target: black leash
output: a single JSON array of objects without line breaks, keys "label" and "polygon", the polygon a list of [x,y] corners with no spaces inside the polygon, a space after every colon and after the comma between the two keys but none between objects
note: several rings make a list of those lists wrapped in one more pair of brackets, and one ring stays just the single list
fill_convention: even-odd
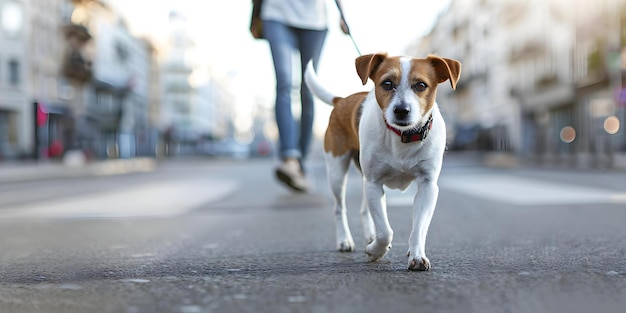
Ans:
[{"label": "black leash", "polygon": [[344,24],[346,28],[347,32],[347,34],[350,38],[359,56],[362,55],[351,33],[350,29],[343,13],[343,11],[341,6],[339,2],[339,0],[335,0],[340,16],[340,17]]}]

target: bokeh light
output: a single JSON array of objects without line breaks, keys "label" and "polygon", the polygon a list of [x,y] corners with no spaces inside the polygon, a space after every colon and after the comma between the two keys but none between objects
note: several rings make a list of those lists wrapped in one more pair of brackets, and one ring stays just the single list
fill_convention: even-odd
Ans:
[{"label": "bokeh light", "polygon": [[615,116],[608,116],[604,121],[604,129],[607,133],[611,134],[615,134],[619,131],[620,125],[620,121],[618,120],[620,119]]},{"label": "bokeh light", "polygon": [[560,134],[560,138],[563,142],[568,143],[570,143],[574,141],[576,137],[576,130],[571,126],[566,126],[561,129]]}]

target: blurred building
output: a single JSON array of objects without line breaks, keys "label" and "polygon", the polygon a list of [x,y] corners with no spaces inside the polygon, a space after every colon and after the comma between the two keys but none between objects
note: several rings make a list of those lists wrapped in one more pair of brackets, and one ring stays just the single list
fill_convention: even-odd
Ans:
[{"label": "blurred building", "polygon": [[30,32],[26,36],[29,40],[29,48],[26,54],[30,73],[28,80],[29,87],[29,98],[27,102],[21,104],[32,112],[22,126],[32,139],[26,151],[31,151],[36,158],[60,157],[64,149],[74,149],[75,124],[74,119],[74,106],[79,103],[82,96],[80,86],[91,78],[91,59],[82,48],[85,42],[89,41],[91,37],[87,30],[71,22],[73,4],[69,0],[54,0],[50,1],[36,0],[30,2],[29,9]]},{"label": "blurred building", "polygon": [[34,157],[39,159],[60,158],[66,152],[72,150],[81,151],[88,157],[101,158],[130,157],[138,155],[154,155],[157,139],[156,126],[160,112],[160,71],[156,50],[148,40],[136,37],[129,31],[120,13],[105,0],[0,0],[0,128],[0,158]]},{"label": "blurred building", "polygon": [[214,90],[207,80],[209,75],[207,70],[196,58],[196,46],[189,32],[187,18],[178,12],[172,11],[169,17],[170,26],[169,41],[169,47],[162,63],[162,111],[160,124],[162,129],[161,154],[168,155],[195,154],[200,144],[205,140],[212,137],[215,133],[212,129]]},{"label": "blurred building", "polygon": [[572,142],[572,148],[580,158],[596,165],[612,165],[626,150],[626,94],[625,90],[626,84],[625,76],[626,70],[626,2],[619,0],[607,0],[590,2],[579,0],[574,12],[575,20],[574,32],[575,44],[573,51],[574,86],[576,102],[574,108],[574,127],[578,130],[576,140]]},{"label": "blurred building", "polygon": [[28,14],[29,9],[26,2],[15,0],[0,0],[0,137],[0,160],[17,157],[26,152],[32,144],[32,128],[26,127],[32,116],[32,108],[29,97],[28,64],[29,39],[28,37],[30,24]]},{"label": "blurred building", "polygon": [[463,71],[456,91],[452,92],[450,88],[440,87],[441,105],[449,123],[450,145],[452,149],[476,149],[492,151],[507,151],[542,162],[579,164],[610,162],[615,151],[624,151],[626,138],[623,128],[606,130],[603,125],[608,117],[615,116],[620,121],[624,120],[624,109],[616,95],[621,94],[621,66],[619,62],[625,40],[619,36],[624,24],[624,2],[619,0],[577,1],[555,0],[453,0],[448,11],[442,14],[429,34],[411,47],[409,53],[419,55],[434,53],[460,60],[463,64]]},{"label": "blurred building", "polygon": [[[184,17],[176,12],[170,15],[170,41],[165,45],[156,47],[151,41],[133,34],[123,17],[124,1],[112,0],[0,0],[0,160],[20,158],[61,159],[70,151],[75,155],[82,154],[88,159],[119,158],[165,154],[195,154],[203,143],[225,138],[240,136],[253,140],[254,136],[242,136],[236,129],[233,114],[235,97],[224,88],[234,77],[212,77],[210,65],[201,62]],[[250,111],[245,111],[249,116],[250,125],[254,117]],[[251,124],[243,135],[253,132]]]},{"label": "blurred building", "polygon": [[141,155],[150,155],[154,153],[155,138],[149,115],[154,90],[152,84],[157,83],[152,76],[156,74],[155,67],[156,54],[151,44],[131,34],[124,19],[106,2],[90,0],[74,1],[75,6],[71,21],[88,30],[93,38],[84,44],[83,48],[92,58],[92,74],[87,83],[82,86],[85,96],[74,108],[78,131],[76,139],[81,149],[99,158],[125,158]]}]

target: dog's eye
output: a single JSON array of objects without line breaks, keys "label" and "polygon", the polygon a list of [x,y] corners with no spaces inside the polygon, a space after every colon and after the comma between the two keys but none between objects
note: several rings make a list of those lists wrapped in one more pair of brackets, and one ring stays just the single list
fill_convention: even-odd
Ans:
[{"label": "dog's eye", "polygon": [[413,89],[418,92],[422,92],[426,90],[427,86],[425,83],[421,82],[420,82],[413,85]]},{"label": "dog's eye", "polygon": [[394,89],[394,84],[390,80],[386,80],[382,82],[381,86],[384,90],[389,91]]}]

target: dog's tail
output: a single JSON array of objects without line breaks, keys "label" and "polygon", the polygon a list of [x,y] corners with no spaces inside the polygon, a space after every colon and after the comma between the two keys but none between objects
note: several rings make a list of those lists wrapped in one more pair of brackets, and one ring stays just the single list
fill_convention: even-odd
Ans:
[{"label": "dog's tail", "polygon": [[305,73],[305,82],[314,95],[316,96],[324,102],[333,106],[334,100],[337,97],[327,90],[323,86],[320,82],[315,72],[315,70],[312,64],[312,61],[309,61],[306,68]]}]

